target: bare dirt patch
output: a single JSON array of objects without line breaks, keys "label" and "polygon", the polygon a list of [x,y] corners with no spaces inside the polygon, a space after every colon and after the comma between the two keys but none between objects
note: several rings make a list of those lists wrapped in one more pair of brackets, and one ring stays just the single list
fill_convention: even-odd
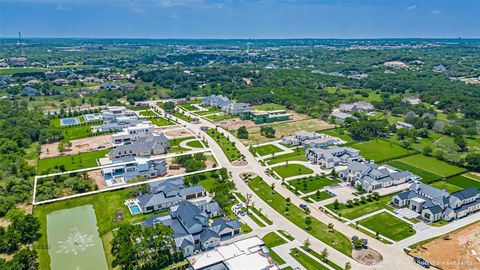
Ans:
[{"label": "bare dirt patch", "polygon": [[72,155],[80,153],[98,150],[98,146],[104,146],[107,148],[113,147],[112,142],[112,137],[109,133],[109,135],[103,135],[85,138],[70,141],[72,142],[72,147],[67,151],[62,154],[58,150],[58,142],[55,143],[45,144],[41,146],[40,159],[55,157],[63,155]]},{"label": "bare dirt patch", "polygon": [[[442,236],[426,244],[419,246],[411,251],[410,255],[421,257],[441,269],[449,270],[480,269],[480,222],[476,223],[460,229],[448,234],[450,240],[447,240]],[[477,253],[477,257],[473,255]]]},{"label": "bare dirt patch", "polygon": [[105,183],[104,178],[102,174],[101,170],[95,170],[87,172],[88,177],[96,184],[99,190],[101,190],[107,188],[107,187]]},{"label": "bare dirt patch", "polygon": [[365,249],[357,250],[355,248],[352,252],[352,257],[358,262],[365,265],[373,265],[377,264],[383,260],[383,259],[382,255],[378,252],[372,249],[368,248],[369,249]]},{"label": "bare dirt patch", "polygon": [[192,136],[192,134],[187,130],[182,128],[178,128],[176,129],[166,130],[162,130],[162,131],[167,137],[172,138],[185,137]]}]

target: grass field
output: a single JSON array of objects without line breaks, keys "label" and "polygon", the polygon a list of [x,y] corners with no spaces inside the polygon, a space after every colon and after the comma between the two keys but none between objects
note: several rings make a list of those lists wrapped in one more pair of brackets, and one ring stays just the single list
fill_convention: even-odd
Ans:
[{"label": "grass field", "polygon": [[266,111],[281,110],[285,110],[286,108],[285,106],[277,104],[271,103],[267,103],[265,104],[264,104],[253,106],[253,109]]},{"label": "grass field", "polygon": [[357,143],[350,146],[354,148],[360,150],[360,154],[367,159],[377,161],[375,162],[380,162],[394,158],[406,155],[412,153],[396,144],[388,142],[384,140],[373,140]]},{"label": "grass field", "polygon": [[45,71],[43,69],[35,68],[0,68],[0,75],[11,75],[19,73],[30,73],[41,72]]},{"label": "grass field", "polygon": [[351,143],[356,142],[349,134],[345,129],[341,128],[338,128],[336,129],[322,130],[318,131],[318,133],[322,133],[339,138],[347,142],[347,143]]},{"label": "grass field", "polygon": [[204,108],[209,110],[207,111],[203,111],[195,112],[195,114],[199,115],[203,116],[201,115],[206,115],[216,113],[222,111],[218,108],[205,106],[201,106]]},{"label": "grass field", "polygon": [[195,141],[191,141],[186,143],[187,146],[197,148],[204,148],[200,141],[196,140]]},{"label": "grass field", "polygon": [[[110,252],[111,248],[110,242],[113,237],[112,230],[124,224],[131,224],[144,221],[153,214],[131,216],[128,209],[124,204],[125,199],[133,197],[133,189],[120,189],[122,190],[113,191],[61,201],[43,205],[35,206],[32,214],[37,217],[41,224],[40,232],[42,237],[33,244],[39,255],[40,270],[49,270],[50,260],[46,248],[41,248],[47,246],[46,223],[46,216],[50,213],[56,210],[65,209],[88,204],[92,204],[94,208],[96,216],[98,229],[101,236],[107,261],[110,267],[113,258]],[[116,223],[114,221],[117,210],[123,210],[125,212],[123,221]]]},{"label": "grass field", "polygon": [[385,196],[376,201],[367,202],[363,203],[359,202],[359,204],[352,207],[349,207],[343,204],[339,204],[339,209],[335,211],[333,203],[326,205],[327,208],[342,215],[344,217],[352,220],[365,215],[376,211],[384,208],[387,209],[391,209],[387,205],[391,200],[391,196]]},{"label": "grass field", "polygon": [[414,230],[410,228],[410,224],[409,224],[386,212],[383,212],[378,214],[359,221],[359,224],[380,234],[386,237],[395,241],[399,241],[415,234]]},{"label": "grass field", "polygon": [[229,141],[227,137],[226,137],[218,131],[214,129],[208,129],[206,133],[214,140],[218,143],[224,153],[227,157],[229,161],[233,161],[238,159],[241,157],[241,153],[239,151],[235,146],[233,142]]},{"label": "grass field", "polygon": [[97,163],[97,159],[104,157],[107,153],[111,151],[110,149],[81,153],[75,155],[63,156],[56,157],[43,159],[39,160],[38,165],[38,172],[41,174],[46,174],[51,169],[59,168],[62,164],[65,168],[65,171],[68,171],[80,169],[94,167],[98,166]]},{"label": "grass field", "polygon": [[272,248],[283,244],[288,243],[280,237],[274,232],[271,232],[267,234],[261,239],[265,242],[265,244],[268,248],[271,256],[275,262],[276,262],[280,265],[285,264],[285,262],[279,255],[274,252]]},{"label": "grass field", "polygon": [[195,111],[200,110],[197,107],[190,104],[184,104],[179,106],[181,107],[181,108],[187,111]]},{"label": "grass field", "polygon": [[315,260],[303,252],[297,249],[298,248],[293,248],[292,250],[291,248],[290,256],[291,256],[301,264],[305,269],[310,270],[328,270],[330,269],[326,267]]},{"label": "grass field", "polygon": [[403,162],[399,160],[394,160],[387,163],[387,164],[398,169],[402,170],[406,170],[418,176],[422,177],[422,182],[426,183],[430,183],[438,180],[442,178],[442,176],[429,172],[417,167],[412,166]]},{"label": "grass field", "polygon": [[317,202],[331,198],[333,196],[328,193],[321,191],[318,196],[318,198],[316,194],[312,194],[308,196],[302,198],[305,199],[309,198],[311,199],[316,202]]},{"label": "grass field", "polygon": [[336,270],[342,270],[344,269],[340,267],[331,261],[327,259],[322,259],[321,255],[314,250],[313,249],[305,248],[303,245],[301,248],[308,253],[309,253],[318,259],[323,261],[325,263],[331,267]]},{"label": "grass field", "polygon": [[324,177],[318,176],[310,176],[312,177],[307,177],[305,178],[292,180],[288,182],[289,184],[293,186],[300,191],[304,193],[307,193],[315,191],[327,186],[333,185],[342,182],[338,180],[332,180]]},{"label": "grass field", "polygon": [[299,164],[287,164],[289,165],[284,165],[272,168],[280,177],[284,178],[288,178],[294,176],[307,174],[311,174],[314,172],[311,169]]},{"label": "grass field", "polygon": [[412,166],[417,167],[435,174],[439,175],[443,177],[447,177],[453,175],[466,171],[466,169],[459,167],[437,159],[433,157],[425,156],[421,154],[417,154],[419,155],[415,155],[399,159],[402,162]]},{"label": "grass field", "polygon": [[157,117],[158,115],[154,112],[151,110],[144,110],[146,111],[142,111],[140,112],[141,116],[150,117]]},{"label": "grass field", "polygon": [[164,126],[175,125],[175,121],[174,123],[172,120],[161,117],[156,117],[158,118],[149,118],[148,120],[152,122],[152,124],[153,124],[160,127],[160,126]]},{"label": "grass field", "polygon": [[[271,187],[260,178],[256,177],[248,183],[249,187],[264,201],[279,213],[299,227],[326,244],[348,256],[351,256],[352,250],[353,247],[349,238],[337,231],[330,232],[328,226],[316,219],[312,218],[312,222],[310,225],[311,229],[307,231],[304,219],[305,215],[304,211],[294,205],[288,204],[287,203],[284,197],[277,193],[272,193]],[[285,211],[288,206],[288,215]]]},{"label": "grass field", "polygon": [[72,140],[84,138],[90,137],[88,136],[92,134],[91,126],[76,126],[74,127],[69,127],[60,129],[62,130],[64,135],[64,139],[62,140]]},{"label": "grass field", "polygon": [[266,144],[268,145],[265,145],[253,148],[253,151],[257,153],[258,155],[263,156],[264,156],[275,153],[282,152],[283,150],[276,146],[271,144]]},{"label": "grass field", "polygon": [[239,116],[236,116],[222,113],[220,114],[215,114],[204,117],[213,122],[216,122],[230,119],[239,118]]},{"label": "grass field", "polygon": [[193,122],[192,121],[192,119],[188,116],[179,112],[174,112],[176,113],[170,114],[176,117],[189,123]]},{"label": "grass field", "polygon": [[297,148],[299,149],[294,149],[294,152],[282,155],[279,155],[269,159],[264,160],[269,164],[274,164],[287,161],[305,161],[305,149],[303,148]]},{"label": "grass field", "polygon": [[456,191],[468,188],[475,188],[480,189],[480,181],[475,180],[470,178],[468,178],[462,175],[458,175],[446,179],[445,181],[439,181],[432,184],[433,185],[439,188],[442,188],[444,182],[446,185],[448,193],[449,192],[455,192],[453,191],[448,191],[449,187],[451,190],[456,189],[458,189],[454,191]]}]

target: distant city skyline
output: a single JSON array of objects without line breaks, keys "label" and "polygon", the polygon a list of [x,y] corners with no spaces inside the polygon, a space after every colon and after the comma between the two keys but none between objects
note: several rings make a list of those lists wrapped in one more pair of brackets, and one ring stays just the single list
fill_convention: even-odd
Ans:
[{"label": "distant city skyline", "polygon": [[321,0],[266,0],[260,1],[244,0],[82,0],[0,0],[0,37],[17,37],[19,30],[25,38],[40,37],[118,38],[237,38],[241,39],[286,38],[474,38],[480,38],[480,0],[398,1],[389,0],[347,1]]}]

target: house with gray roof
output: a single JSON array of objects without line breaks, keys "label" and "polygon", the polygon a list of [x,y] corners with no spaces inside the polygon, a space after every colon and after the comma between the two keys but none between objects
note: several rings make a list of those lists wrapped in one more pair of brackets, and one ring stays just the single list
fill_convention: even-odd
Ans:
[{"label": "house with gray roof", "polygon": [[248,104],[244,103],[231,103],[224,106],[220,109],[225,113],[236,116],[242,114],[242,113],[247,111],[251,111],[251,107]]},{"label": "house with gray roof", "polygon": [[112,164],[115,166],[109,166],[102,169],[102,174],[104,178],[105,184],[108,186],[112,186],[124,184],[129,181],[136,178],[141,177],[148,179],[162,176],[166,175],[167,171],[165,161],[164,159],[155,160],[151,160],[130,156],[127,156],[112,160]]},{"label": "house with gray roof", "polygon": [[356,187],[361,186],[367,192],[371,192],[377,189],[382,188],[399,185],[418,178],[418,177],[407,171],[397,171],[390,167],[377,165],[372,162],[368,163],[364,163],[356,161],[352,161],[345,170],[342,170],[338,172],[340,178]]},{"label": "house with gray roof", "polygon": [[432,222],[442,219],[448,221],[458,219],[480,210],[480,191],[476,188],[469,188],[449,194],[445,189],[445,188],[441,190],[420,182],[416,181],[410,186],[409,189],[393,196],[392,197],[392,203],[398,207],[406,207],[411,210],[418,213],[423,219]]},{"label": "house with gray roof", "polygon": [[302,130],[295,132],[293,136],[285,136],[281,138],[281,143],[294,146],[298,146],[301,145],[305,147],[316,148],[322,148],[330,146],[339,145],[346,143],[346,142],[335,137],[322,133],[310,132]]},{"label": "house with gray roof", "polygon": [[308,148],[306,152],[306,157],[311,163],[322,165],[320,166],[327,169],[331,169],[341,164],[349,164],[354,161],[364,160],[360,153],[360,151],[356,149],[348,147],[344,147],[332,146],[334,147],[320,148]]},{"label": "house with gray roof", "polygon": [[[148,213],[165,209],[178,205],[181,202],[187,200],[198,200],[204,198],[207,194],[206,190],[201,185],[191,186],[185,186],[183,178],[181,177],[149,184],[150,186],[150,191],[144,194],[140,195],[136,198],[141,209],[142,213]],[[207,200],[202,200],[204,203],[197,206],[210,217],[217,216],[219,213],[219,207],[217,203],[210,204],[205,201]]]},{"label": "house with gray roof", "polygon": [[207,213],[202,206],[198,206],[191,202],[184,200],[174,206],[170,207],[170,211],[168,215],[160,216],[152,216],[141,225],[146,226],[153,226],[158,223],[170,227],[174,232],[173,237],[176,243],[177,248],[182,251],[186,257],[193,255],[195,251],[202,250],[209,250],[220,245],[221,241],[229,239],[234,236],[240,234],[241,225],[239,221],[221,218],[211,221],[212,216]]},{"label": "house with gray roof", "polygon": [[363,101],[356,101],[358,102],[350,103],[344,103],[339,105],[339,111],[341,112],[348,113],[361,111],[364,112],[370,112],[374,110],[374,106],[371,104],[367,102]]},{"label": "house with gray roof", "polygon": [[332,117],[338,122],[341,123],[346,122],[344,121],[348,118],[350,118],[356,121],[358,118],[354,116],[349,113],[340,111],[339,109],[335,109],[330,115]]},{"label": "house with gray roof", "polygon": [[202,100],[202,105],[205,105],[213,107],[222,108],[232,103],[232,102],[228,97],[221,95],[211,95]]},{"label": "house with gray roof", "polygon": [[109,154],[110,160],[117,159],[123,157],[129,156],[140,157],[147,157],[155,155],[165,154],[170,147],[167,137],[162,133],[158,134],[150,134],[144,137],[140,137],[135,141],[129,144],[120,145],[113,149]]}]

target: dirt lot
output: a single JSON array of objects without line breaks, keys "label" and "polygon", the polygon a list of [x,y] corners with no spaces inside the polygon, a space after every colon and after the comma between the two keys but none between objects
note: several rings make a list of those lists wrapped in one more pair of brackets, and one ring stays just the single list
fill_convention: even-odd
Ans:
[{"label": "dirt lot", "polygon": [[[421,257],[428,261],[434,265],[440,267],[445,270],[457,270],[480,269],[480,222],[479,222],[453,232],[449,234],[452,240],[445,240],[443,236],[438,238],[433,241],[418,247],[410,252],[411,255]],[[473,254],[478,254],[476,258]]]},{"label": "dirt lot", "polygon": [[107,187],[105,184],[104,178],[101,170],[93,170],[95,171],[91,171],[87,172],[88,177],[97,185],[99,190],[101,190],[107,188]]},{"label": "dirt lot", "polygon": [[[284,136],[291,136],[294,132],[302,130],[309,131],[315,131],[333,128],[334,126],[321,120],[317,119],[305,119],[305,115],[299,115],[299,119],[303,120],[279,122],[271,124],[267,124],[257,125],[250,121],[244,121],[237,119],[230,120],[223,124],[219,125],[231,131],[237,130],[240,126],[246,126],[249,133],[249,139],[245,140],[241,142],[251,145],[277,140]],[[276,134],[275,138],[267,138],[260,135],[260,130],[261,126],[272,126],[276,130]]]},{"label": "dirt lot", "polygon": [[177,128],[169,130],[168,129],[160,131],[162,132],[169,138],[179,137],[183,137],[192,136],[192,135],[188,130],[181,128]]},{"label": "dirt lot", "polygon": [[[91,151],[98,150],[98,146],[103,145],[107,148],[112,147],[112,135],[102,135],[100,136],[90,137],[71,141],[72,145],[70,151],[63,152],[63,155],[72,155],[83,152],[87,152]],[[56,143],[45,144],[41,146],[40,159],[54,157],[61,155],[58,149],[58,142]]]}]

